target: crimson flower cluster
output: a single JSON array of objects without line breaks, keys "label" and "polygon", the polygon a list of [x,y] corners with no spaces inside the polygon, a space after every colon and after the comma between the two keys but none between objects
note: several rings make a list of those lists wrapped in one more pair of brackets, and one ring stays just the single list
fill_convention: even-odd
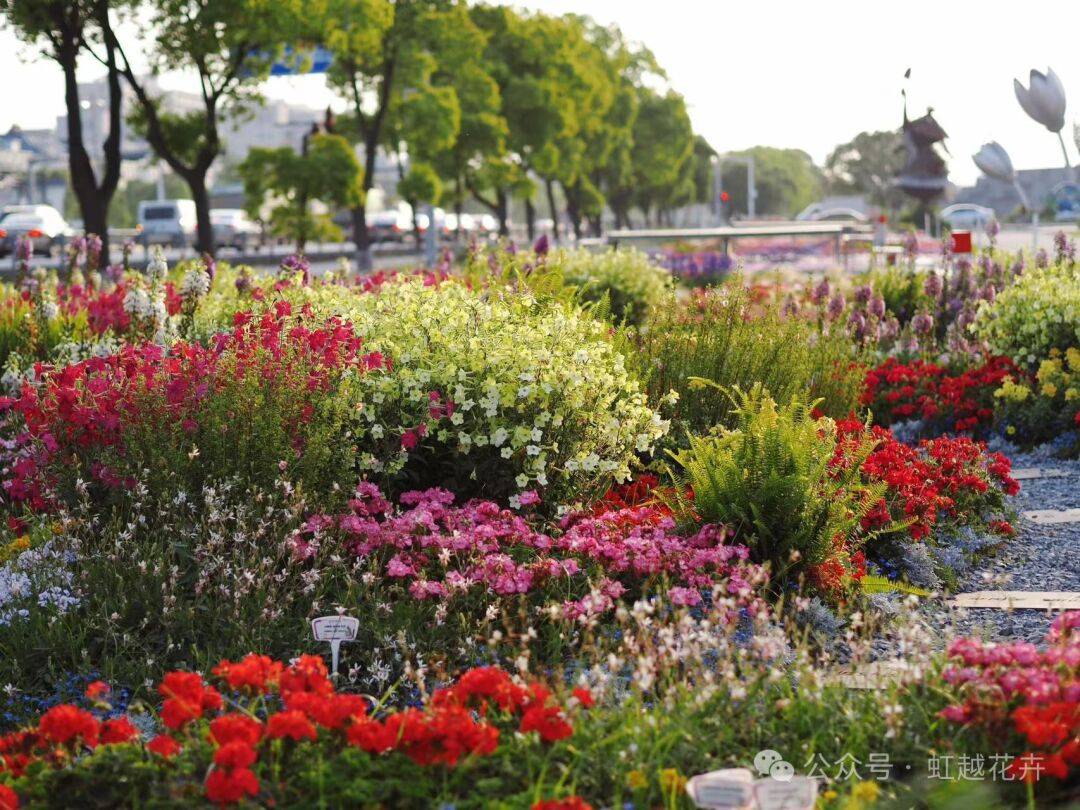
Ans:
[{"label": "crimson flower cluster", "polygon": [[311,326],[312,314],[307,306],[295,317],[290,304],[282,301],[258,317],[248,312],[236,313],[233,330],[215,335],[208,346],[180,341],[167,349],[152,343],[127,344],[115,355],[93,358],[57,369],[41,363],[34,368],[40,384],[25,383],[18,398],[0,398],[0,411],[15,414],[18,430],[3,487],[12,501],[40,512],[49,507],[52,465],[68,465],[76,455],[89,459],[91,477],[109,486],[124,486],[131,481],[110,465],[103,451],[113,447],[122,452],[126,432],[136,426],[180,425],[186,437],[198,431],[203,408],[217,392],[245,379],[258,381],[259,385],[296,387],[297,425],[305,424],[314,413],[309,400],[312,393],[329,391],[336,376],[346,367],[365,371],[387,367],[387,362],[380,353],[361,353],[361,340],[351,325],[335,317]]},{"label": "crimson flower cluster", "polygon": [[877,423],[887,426],[904,420],[919,419],[931,426],[935,433],[949,431],[962,432],[977,431],[989,426],[993,419],[993,394],[1007,375],[1017,379],[1023,375],[1008,357],[991,357],[980,365],[954,375],[942,366],[921,360],[904,363],[890,357],[881,365],[867,372],[861,402],[871,410]]},{"label": "crimson flower cluster", "polygon": [[[1002,509],[1002,494],[1013,495],[1019,491],[1019,484],[1010,476],[1011,462],[1001,453],[988,453],[984,444],[965,437],[945,437],[922,441],[916,448],[901,443],[885,428],[874,426],[869,431],[878,444],[862,466],[863,475],[871,482],[883,482],[887,488],[886,495],[863,520],[863,530],[873,530],[897,523],[908,523],[906,531],[916,542],[926,539],[941,522],[947,520],[957,525],[964,525],[975,520],[990,508]],[[867,428],[855,417],[837,421],[839,440],[837,454],[842,458],[842,448],[849,442],[861,440]],[[992,520],[987,527],[1004,537],[1014,534],[1012,525],[1003,520]]]},{"label": "crimson flower cluster", "polygon": [[[79,754],[102,745],[141,745],[161,763],[182,755],[192,758],[199,771],[206,756],[212,764],[205,780],[206,799],[221,806],[236,804],[265,790],[258,771],[272,740],[325,746],[330,754],[352,746],[376,757],[403,755],[419,765],[453,767],[469,757],[491,756],[499,746],[500,728],[535,736],[546,745],[572,736],[571,707],[580,712],[595,704],[590,691],[580,687],[574,690],[568,706],[561,705],[541,682],[520,682],[499,667],[482,667],[465,672],[456,683],[434,691],[426,706],[374,715],[364,696],[337,692],[320,656],[303,655],[289,665],[253,653],[236,662],[222,660],[212,671],[219,683],[233,695],[228,708],[221,692],[196,673],[176,670],[165,675],[157,690],[163,699],[160,716],[166,731],[143,744],[135,727],[124,717],[101,720],[89,711],[64,703],[45,712],[35,727],[0,736],[0,771],[18,780],[35,761],[56,768],[72,766]],[[97,682],[89,687],[87,697],[102,702],[109,688]],[[17,794],[8,787],[0,796],[12,808],[18,807]]]},{"label": "crimson flower cluster", "polygon": [[1051,625],[1045,650],[1029,643],[987,644],[975,638],[958,639],[951,644],[948,651],[953,663],[942,673],[944,680],[956,690],[957,701],[943,710],[940,715],[949,722],[984,732],[1000,750],[1016,750],[1016,744],[1028,750],[1013,760],[1009,773],[1014,778],[1033,783],[1047,776],[1063,780],[1080,771],[1080,611],[1062,613]]}]

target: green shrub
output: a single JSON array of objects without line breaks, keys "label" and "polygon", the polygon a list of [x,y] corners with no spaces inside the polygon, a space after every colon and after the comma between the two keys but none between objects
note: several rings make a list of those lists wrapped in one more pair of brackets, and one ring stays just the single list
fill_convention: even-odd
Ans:
[{"label": "green shrub", "polygon": [[615,321],[638,325],[644,322],[652,309],[670,302],[674,286],[670,273],[651,262],[646,254],[632,249],[618,249],[609,251],[594,252],[586,250],[557,251],[548,258],[548,263],[560,268],[565,283],[577,286],[583,299],[589,301],[600,301],[606,296],[609,302],[611,315]]},{"label": "green shrub", "polygon": [[703,523],[719,523],[733,528],[736,538],[750,547],[753,561],[770,564],[774,583],[782,585],[806,571],[816,587],[831,593],[850,582],[853,571],[852,556],[863,546],[861,520],[885,492],[884,484],[865,484],[861,479],[861,466],[876,444],[871,438],[847,443],[839,453],[835,423],[828,419],[813,419],[812,406],[793,397],[787,405],[779,405],[757,384],[749,392],[724,390],[709,381],[699,381],[731,399],[735,427],[721,428],[709,435],[691,438],[689,449],[673,455],[680,468],[680,483],[690,488],[694,498],[683,505],[685,511]]},{"label": "green shrub", "polygon": [[856,345],[840,330],[822,333],[811,323],[784,316],[776,306],[756,304],[750,290],[740,280],[697,295],[684,304],[659,309],[640,333],[638,358],[652,401],[673,389],[679,397],[672,440],[683,441],[686,431],[701,433],[717,425],[731,425],[734,404],[719,388],[691,390],[691,380],[696,377],[711,380],[721,386],[748,390],[758,383],[778,401],[788,401],[793,395],[820,401],[817,408],[836,419],[856,410],[864,373]]},{"label": "green shrub", "polygon": [[1031,367],[1048,356],[1053,348],[1063,351],[1073,347],[1080,348],[1080,265],[1063,258],[1056,263],[1040,268],[1031,268],[1010,286],[998,294],[993,303],[982,302],[972,329],[976,336],[987,342],[993,354],[1008,356],[1021,366]]},{"label": "green shrub", "polygon": [[479,291],[452,280],[433,285],[412,277],[386,283],[376,294],[360,294],[338,286],[304,288],[295,293],[320,310],[347,318],[363,338],[365,351],[382,353],[389,361],[389,371],[359,378],[351,440],[360,448],[360,470],[395,491],[441,485],[464,497],[481,496],[497,499],[538,487],[548,503],[603,493],[610,482],[626,480],[638,454],[648,452],[669,427],[648,404],[642,387],[613,338],[611,328],[574,305],[497,285]]}]

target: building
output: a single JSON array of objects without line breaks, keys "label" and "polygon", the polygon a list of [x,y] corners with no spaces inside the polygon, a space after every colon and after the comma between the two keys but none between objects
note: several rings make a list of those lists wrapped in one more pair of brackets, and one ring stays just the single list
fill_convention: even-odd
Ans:
[{"label": "building", "polygon": [[[1070,183],[1076,182],[1076,171],[1064,168],[1017,170],[1017,179],[1033,207],[1041,212],[1050,207],[1057,207],[1056,199]],[[1020,197],[1013,185],[985,176],[980,177],[974,186],[958,189],[952,201],[956,203],[972,203],[993,209],[1000,220],[1007,218],[1021,206]]]}]

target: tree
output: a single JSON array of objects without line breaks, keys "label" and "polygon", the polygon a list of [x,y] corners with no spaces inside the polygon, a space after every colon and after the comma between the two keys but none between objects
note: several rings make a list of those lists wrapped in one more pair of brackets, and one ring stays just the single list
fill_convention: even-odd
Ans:
[{"label": "tree", "polygon": [[904,165],[905,155],[901,133],[894,131],[861,132],[850,141],[834,148],[825,161],[823,172],[827,192],[835,194],[864,194],[872,204],[891,209],[901,208],[906,202],[905,195],[895,185],[894,180]]},{"label": "tree", "polygon": [[348,140],[336,134],[317,134],[310,137],[306,152],[299,154],[289,147],[271,148],[253,148],[239,167],[248,203],[247,207],[253,218],[262,220],[264,207],[270,207],[268,223],[272,232],[295,241],[301,252],[307,242],[339,239],[342,233],[327,214],[313,210],[315,203],[321,202],[330,207],[352,208],[363,198],[362,175],[363,171]]},{"label": "tree", "polygon": [[[756,146],[749,149],[730,154],[742,156],[753,156],[755,163],[755,181],[757,193],[756,213],[766,215],[793,216],[820,196],[822,184],[821,173],[807,153],[797,149],[785,149],[763,146]],[[747,212],[747,198],[746,167],[740,164],[725,164],[723,168],[723,187],[730,195],[730,210]]]},{"label": "tree", "polygon": [[137,77],[111,26],[104,29],[105,39],[121,56],[120,71],[140,103],[133,120],[157,154],[187,183],[196,206],[199,250],[211,254],[214,250],[207,176],[222,147],[219,129],[222,119],[243,115],[247,105],[261,101],[258,88],[286,44],[302,46],[305,38],[300,0],[277,0],[270,4],[261,0],[158,0],[147,16],[143,36],[152,42],[149,55],[153,73],[169,70],[194,70],[199,80],[202,109],[175,113]]},{"label": "tree", "polygon": [[[68,161],[71,186],[78,203],[86,232],[98,234],[102,240],[104,256],[108,256],[108,209],[119,183],[121,162],[120,142],[122,114],[122,100],[116,48],[112,38],[103,34],[109,30],[109,3],[105,0],[0,0],[0,11],[23,40],[40,48],[43,55],[57,63],[63,72],[67,118]],[[92,53],[107,68],[106,79],[109,92],[109,132],[102,147],[103,167],[99,178],[83,138],[82,107],[76,74],[79,57],[83,53]],[[94,52],[92,46],[100,42],[104,47],[104,56]]]},{"label": "tree", "polygon": [[638,87],[639,111],[634,123],[631,159],[633,167],[633,198],[648,220],[652,214],[654,221],[659,221],[661,212],[671,207],[685,191],[685,167],[693,155],[694,135],[683,97],[670,89],[662,94],[646,86]]},{"label": "tree", "polygon": [[[395,152],[399,145],[388,141],[394,127],[393,110],[399,107],[425,107],[434,96],[437,104],[450,99],[444,89],[432,83],[444,37],[449,31],[448,19],[459,13],[457,0],[325,0],[321,19],[327,46],[336,57],[327,77],[332,85],[350,101],[356,133],[364,151],[364,194],[373,186],[378,152],[389,144]],[[364,205],[353,208],[353,232],[360,270],[370,269],[372,263],[370,238]]]}]

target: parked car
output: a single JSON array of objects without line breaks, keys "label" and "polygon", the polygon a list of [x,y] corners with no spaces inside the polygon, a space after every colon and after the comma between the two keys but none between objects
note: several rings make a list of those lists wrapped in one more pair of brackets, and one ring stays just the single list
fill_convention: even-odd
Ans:
[{"label": "parked car", "polygon": [[138,209],[138,220],[139,240],[145,245],[160,244],[176,247],[184,247],[194,243],[197,230],[196,209],[194,201],[189,199],[176,199],[174,200],[149,200],[140,202]]},{"label": "parked car", "polygon": [[56,208],[46,205],[35,205],[31,206],[13,206],[5,209],[0,224],[0,256],[8,255],[14,250],[20,238],[27,237],[32,240],[34,253],[52,253],[54,249],[63,245],[70,234],[70,227]]},{"label": "parked car", "polygon": [[241,252],[245,252],[260,239],[261,232],[260,228],[247,214],[243,209],[211,209],[210,217],[215,243],[218,248],[232,247]]},{"label": "parked car", "polygon": [[995,217],[995,213],[992,209],[974,204],[958,203],[943,208],[939,214],[939,218],[954,230],[984,230]]},{"label": "parked car", "polygon": [[367,219],[369,235],[372,242],[402,242],[411,231],[412,227],[411,217],[407,211],[400,209],[389,209],[376,213],[368,214]]}]

